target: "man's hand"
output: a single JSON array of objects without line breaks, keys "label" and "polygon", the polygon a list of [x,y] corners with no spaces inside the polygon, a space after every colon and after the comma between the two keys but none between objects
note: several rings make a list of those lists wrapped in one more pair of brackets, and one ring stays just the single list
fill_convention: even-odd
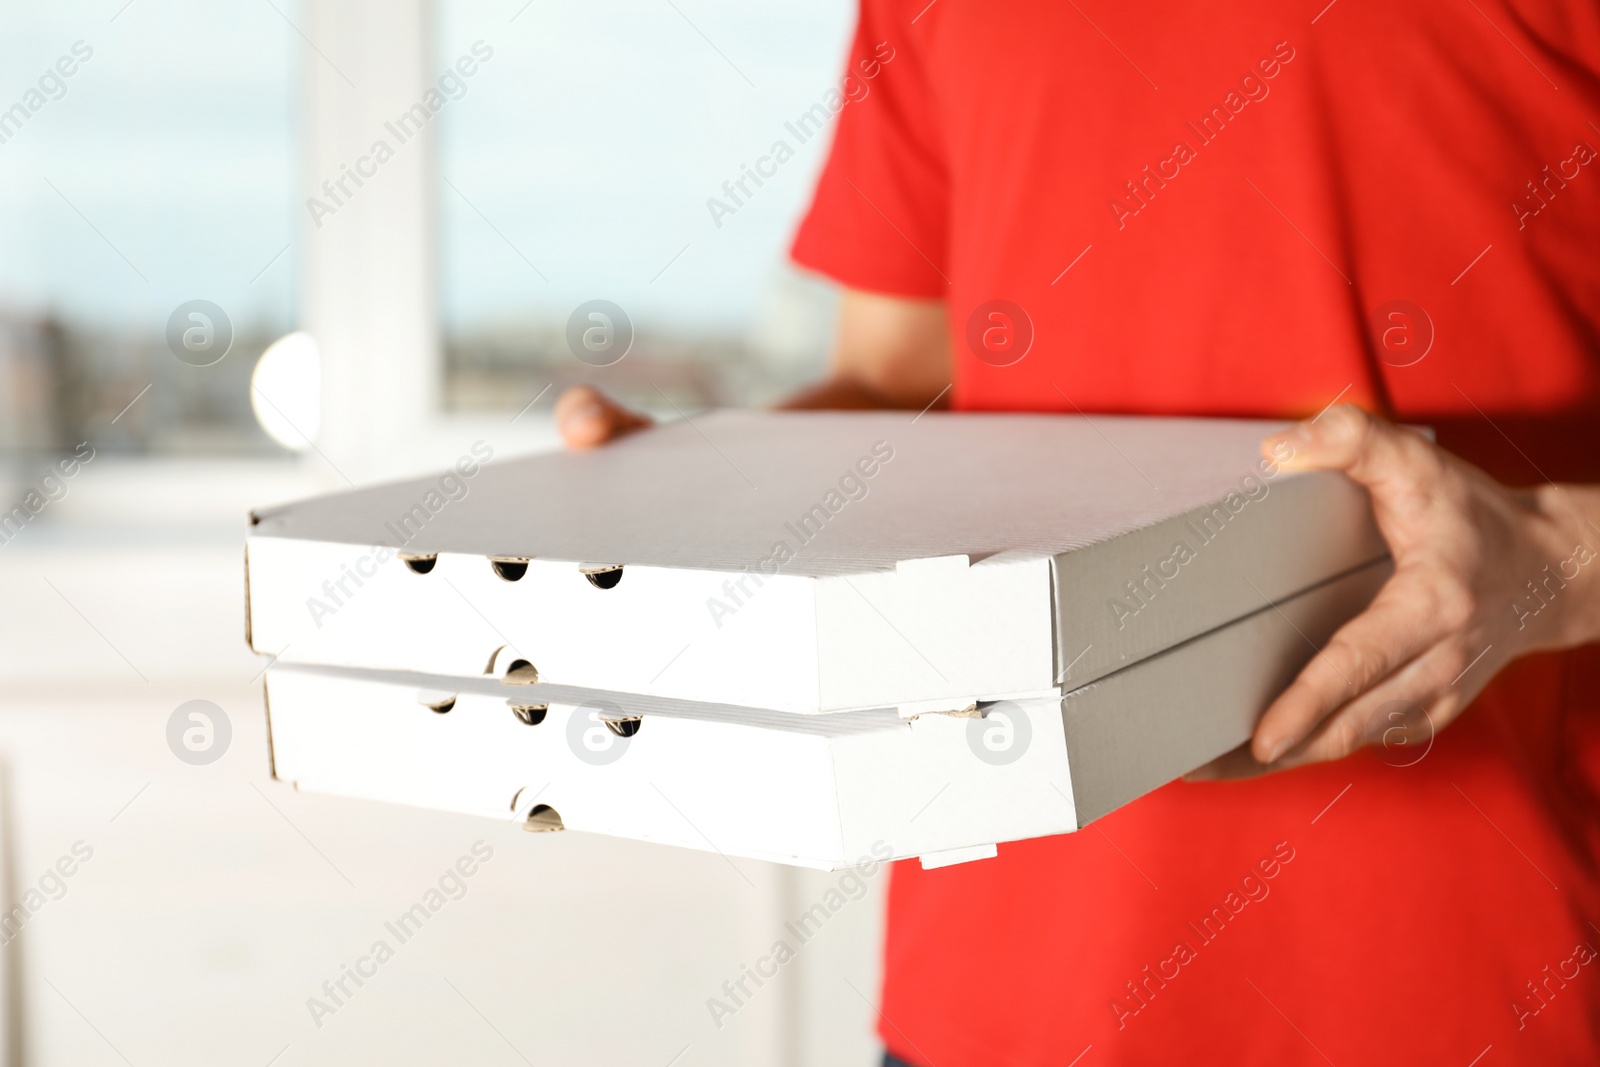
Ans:
[{"label": "man's hand", "polygon": [[587,385],[578,385],[567,390],[558,398],[554,409],[558,430],[566,447],[570,449],[591,448],[651,425],[651,419],[624,408],[597,390]]},{"label": "man's hand", "polygon": [[[917,300],[847,289],[841,291],[835,340],[826,377],[777,406],[786,409],[857,409],[896,408],[916,410],[947,405],[952,380],[951,361],[943,303],[935,300]],[[565,391],[555,403],[555,417],[563,441],[569,449],[591,448],[652,425],[651,419],[620,406],[591,386],[579,385]]]},{"label": "man's hand", "polygon": [[1294,452],[1285,470],[1340,469],[1370,492],[1376,521],[1394,560],[1395,572],[1366,610],[1343,626],[1262,716],[1248,749],[1237,750],[1188,776],[1192,779],[1239,777],[1347,756],[1397,726],[1438,730],[1452,721],[1506,662],[1531,651],[1573,646],[1596,639],[1600,614],[1600,533],[1593,525],[1597,491],[1594,487],[1510,489],[1414,432],[1381,421],[1352,406],[1343,404],[1262,443],[1264,456]]}]

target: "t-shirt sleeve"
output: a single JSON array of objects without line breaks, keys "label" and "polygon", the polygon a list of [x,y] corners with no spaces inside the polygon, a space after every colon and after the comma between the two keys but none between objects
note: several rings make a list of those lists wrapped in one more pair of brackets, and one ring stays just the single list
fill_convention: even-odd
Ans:
[{"label": "t-shirt sleeve", "polygon": [[918,27],[911,22],[916,12],[893,0],[861,0],[860,18],[842,83],[834,140],[807,213],[800,224],[790,253],[795,262],[853,288],[899,296],[940,297],[947,291],[947,170]]}]

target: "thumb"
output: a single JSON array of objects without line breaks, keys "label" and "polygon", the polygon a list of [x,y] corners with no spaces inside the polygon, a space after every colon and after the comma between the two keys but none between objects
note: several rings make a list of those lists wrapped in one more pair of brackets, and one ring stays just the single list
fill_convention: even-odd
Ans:
[{"label": "thumb", "polygon": [[566,447],[570,449],[582,449],[598,446],[616,438],[651,425],[651,420],[622,406],[591,386],[579,385],[569,389],[558,398],[554,410],[558,429]]},{"label": "thumb", "polygon": [[1286,470],[1338,470],[1379,496],[1415,485],[1418,477],[1431,472],[1441,463],[1436,449],[1420,433],[1386,422],[1349,403],[1329,407],[1321,415],[1266,438],[1261,445],[1262,455]]}]

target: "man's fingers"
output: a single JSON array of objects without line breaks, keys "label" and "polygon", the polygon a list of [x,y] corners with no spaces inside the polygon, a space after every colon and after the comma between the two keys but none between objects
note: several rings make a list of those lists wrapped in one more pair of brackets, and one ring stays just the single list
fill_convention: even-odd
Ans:
[{"label": "man's fingers", "polygon": [[1381,750],[1380,758],[1394,766],[1408,766],[1422,759],[1436,735],[1476,693],[1476,688],[1453,689],[1451,679],[1460,675],[1465,656],[1458,641],[1440,643],[1421,653],[1355,700],[1349,701],[1321,719],[1302,740],[1270,764],[1259,761],[1248,742],[1184,776],[1187,781],[1238,779],[1282,771],[1313,763],[1344,758],[1369,745]]},{"label": "man's fingers", "polygon": [[1400,481],[1408,481],[1436,471],[1441,461],[1430,443],[1416,432],[1381,420],[1352,405],[1340,404],[1329,408],[1318,416],[1262,441],[1262,454],[1287,470],[1340,469],[1357,482],[1379,491]]},{"label": "man's fingers", "polygon": [[1462,675],[1472,656],[1461,641],[1451,640],[1435,645],[1363,695],[1329,716],[1299,744],[1272,765],[1274,771],[1326,760],[1340,759],[1368,745],[1381,749],[1380,758],[1393,765],[1409,765],[1423,758],[1436,733],[1455,718],[1481,687]]},{"label": "man's fingers", "polygon": [[650,420],[617,404],[598,390],[586,385],[579,385],[566,390],[558,399],[555,406],[556,423],[564,443],[568,448],[579,449],[594,447],[626,434],[650,426]]},{"label": "man's fingers", "polygon": [[1275,772],[1314,763],[1342,759],[1368,746],[1379,750],[1381,758],[1392,765],[1409,766],[1426,756],[1436,734],[1459,711],[1460,703],[1452,694],[1434,698],[1423,696],[1418,699],[1389,695],[1349,705],[1330,716],[1307,740],[1266,769]]},{"label": "man's fingers", "polygon": [[1340,628],[1285,691],[1272,703],[1257,726],[1252,747],[1254,757],[1264,763],[1272,763],[1306,738],[1329,714],[1360,696],[1433,644],[1440,636],[1425,607],[1429,599],[1411,577],[1401,572],[1389,580],[1366,610]]}]

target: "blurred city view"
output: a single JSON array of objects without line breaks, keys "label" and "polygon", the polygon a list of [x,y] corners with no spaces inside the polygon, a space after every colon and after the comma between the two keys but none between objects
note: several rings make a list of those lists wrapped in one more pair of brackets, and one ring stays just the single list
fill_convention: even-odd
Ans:
[{"label": "blurred city view", "polygon": [[[0,445],[15,462],[91,440],[100,451],[215,454],[265,452],[271,445],[250,417],[248,383],[253,355],[293,324],[292,263],[283,255],[268,273],[259,272],[289,241],[295,63],[286,28],[272,9],[240,15],[186,0],[166,6],[160,21],[90,4],[9,6],[0,38],[0,102],[17,121],[0,149]],[[163,339],[168,316],[180,302],[203,294],[230,308],[237,333],[232,359],[198,370],[174,359]],[[170,18],[193,27],[194,38],[172,33]]]},{"label": "blurred city view", "polygon": [[[773,5],[737,15],[740,36],[712,46],[686,14],[666,4],[555,5],[446,0],[435,7],[437,67],[443,72],[477,40],[495,52],[438,124],[438,263],[443,411],[513,410],[545,385],[597,379],[643,406],[661,406],[661,395],[686,408],[768,402],[815,372],[826,349],[832,293],[785,264],[786,246],[826,145],[815,138],[734,217],[716,219],[706,203],[835,83],[851,12],[845,3]],[[255,358],[295,324],[299,261],[296,244],[316,182],[297,170],[297,70],[319,56],[296,36],[294,5],[225,7],[193,0],[136,0],[136,5],[23,5],[7,10],[0,59],[18,101],[75,46],[90,54],[69,78],[51,79],[42,109],[6,126],[0,168],[0,448],[11,459],[60,449],[92,436],[102,451],[218,455],[275,452],[250,415],[248,383]],[[595,297],[626,308],[637,334],[627,360],[600,373],[572,357],[564,332],[571,309]],[[198,370],[171,358],[162,333],[176,305],[202,296],[227,309],[236,337],[226,359]]]},{"label": "blurred city view", "polygon": [[[833,316],[831,290],[786,265],[787,245],[823,157],[827,138],[813,138],[731,216],[712,212],[707,201],[729,202],[724,186],[779,139],[796,140],[784,127],[837,84],[854,8],[842,2],[732,6],[740,36],[720,47],[704,39],[689,13],[664,3],[530,6],[508,25],[503,4],[484,0],[453,0],[441,5],[436,67],[444,71],[476,42],[495,51],[442,116],[440,139],[441,314],[447,363],[447,403],[458,409],[515,406],[549,382],[596,381],[644,407],[663,407],[659,391],[684,408],[767,403],[818,371]],[[629,314],[638,333],[628,358],[598,372],[573,359],[565,335],[568,314],[596,297],[612,301]]]}]

